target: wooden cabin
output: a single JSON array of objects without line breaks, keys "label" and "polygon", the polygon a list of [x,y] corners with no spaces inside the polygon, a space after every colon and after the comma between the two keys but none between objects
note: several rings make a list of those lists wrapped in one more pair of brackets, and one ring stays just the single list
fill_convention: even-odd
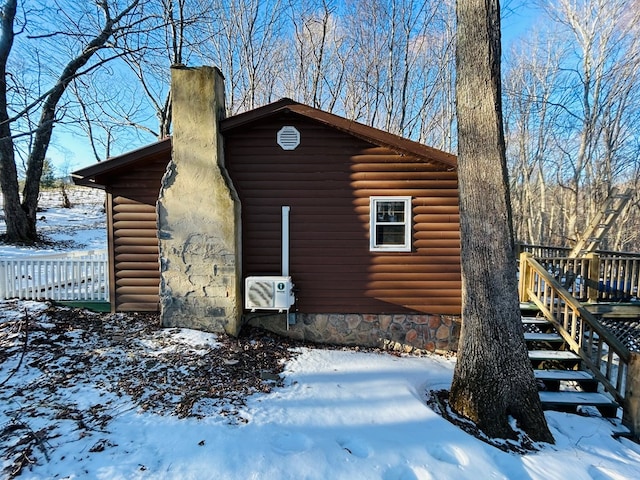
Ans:
[{"label": "wooden cabin", "polygon": [[99,163],[73,173],[72,178],[76,184],[106,189],[107,233],[109,262],[110,302],[113,312],[138,311],[159,311],[159,287],[160,279],[156,205],[160,189],[161,181],[171,157],[171,139],[166,139],[157,143]]},{"label": "wooden cabin", "polygon": [[[224,140],[224,164],[241,204],[241,276],[280,275],[283,255],[281,207],[289,206],[288,272],[295,286],[296,302],[291,309],[299,318],[295,325],[286,324],[286,331],[308,327],[316,333],[300,333],[298,337],[334,343],[376,343],[370,340],[350,340],[355,323],[372,339],[385,329],[387,340],[421,347],[450,349],[457,339],[456,317],[461,309],[460,242],[456,157],[448,153],[290,100],[286,99],[220,121],[219,128]],[[168,139],[74,172],[75,183],[104,188],[107,194],[108,246],[111,263],[111,302],[113,311],[156,311],[159,307],[158,291],[159,279],[156,203],[165,171],[171,158],[172,140]],[[323,336],[319,322],[332,332]],[[449,338],[445,339],[443,326],[449,328]]]}]

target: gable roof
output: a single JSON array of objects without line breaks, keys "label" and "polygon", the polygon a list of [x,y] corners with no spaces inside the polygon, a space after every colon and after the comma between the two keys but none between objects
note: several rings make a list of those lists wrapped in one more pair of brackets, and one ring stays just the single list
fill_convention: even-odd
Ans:
[{"label": "gable roof", "polygon": [[[270,104],[224,119],[220,123],[220,129],[223,135],[238,128],[271,116],[283,113],[288,113],[307,118],[361,139],[372,144],[389,148],[400,153],[415,156],[439,164],[446,170],[455,170],[457,166],[457,159],[454,155],[396,135],[294,101],[286,97]],[[76,171],[71,174],[72,180],[79,185],[103,188],[100,182],[100,177],[110,176],[144,162],[156,158],[160,155],[171,155],[171,137],[106,160]]]},{"label": "gable roof", "polygon": [[373,144],[389,148],[398,152],[417,156],[441,164],[451,171],[457,167],[457,156],[379,129],[321,110],[294,101],[288,98],[284,98],[276,102],[225,119],[220,122],[220,128],[223,133],[276,114],[286,112],[308,118],[356,137]]}]

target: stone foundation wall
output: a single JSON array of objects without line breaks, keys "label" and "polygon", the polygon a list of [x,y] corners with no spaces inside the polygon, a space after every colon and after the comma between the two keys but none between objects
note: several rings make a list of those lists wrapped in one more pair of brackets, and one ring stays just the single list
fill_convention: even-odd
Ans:
[{"label": "stone foundation wall", "polygon": [[245,321],[253,326],[260,327],[284,336],[316,343],[378,347],[398,351],[410,352],[416,350],[434,352],[445,352],[456,351],[460,332],[460,317],[448,315],[384,314],[295,314],[295,324],[290,324],[287,331],[286,314],[258,313],[245,314]]}]

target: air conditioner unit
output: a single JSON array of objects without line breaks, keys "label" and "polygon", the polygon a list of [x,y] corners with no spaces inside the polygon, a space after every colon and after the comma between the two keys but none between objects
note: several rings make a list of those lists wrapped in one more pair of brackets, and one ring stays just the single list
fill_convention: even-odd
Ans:
[{"label": "air conditioner unit", "polygon": [[245,278],[245,308],[252,311],[259,310],[273,310],[284,311],[289,309],[295,302],[295,298],[292,291],[293,285],[290,276],[254,276]]}]

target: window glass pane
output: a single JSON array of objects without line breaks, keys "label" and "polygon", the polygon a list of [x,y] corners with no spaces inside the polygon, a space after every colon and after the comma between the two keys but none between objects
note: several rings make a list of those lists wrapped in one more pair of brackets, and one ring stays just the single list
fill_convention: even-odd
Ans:
[{"label": "window glass pane", "polygon": [[380,201],[376,203],[376,218],[378,222],[404,223],[405,219],[405,214],[404,209],[405,203],[401,201]]},{"label": "window glass pane", "polygon": [[405,245],[405,227],[402,225],[376,225],[376,245]]},{"label": "window glass pane", "polygon": [[370,221],[370,251],[405,252],[411,251],[411,197],[375,197],[371,196],[370,201],[371,214]]}]

